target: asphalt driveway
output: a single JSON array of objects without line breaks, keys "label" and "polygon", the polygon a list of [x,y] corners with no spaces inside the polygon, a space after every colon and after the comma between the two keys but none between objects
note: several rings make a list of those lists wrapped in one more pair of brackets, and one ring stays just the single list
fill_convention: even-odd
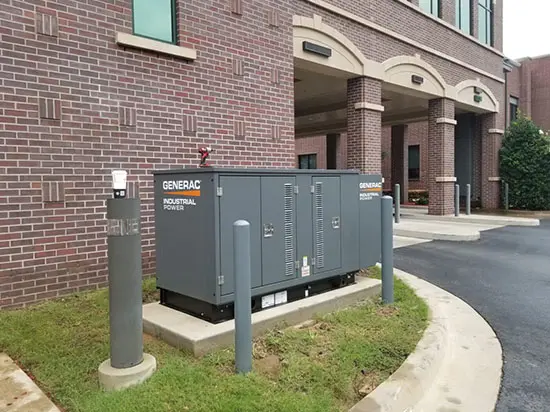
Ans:
[{"label": "asphalt driveway", "polygon": [[494,329],[502,345],[504,356],[504,368],[502,385],[496,412],[550,412],[550,221],[544,219],[539,227],[509,227],[482,232],[480,241],[463,243],[438,241],[395,249],[394,263],[397,268],[416,275],[454,294],[467,302],[483,316]]}]

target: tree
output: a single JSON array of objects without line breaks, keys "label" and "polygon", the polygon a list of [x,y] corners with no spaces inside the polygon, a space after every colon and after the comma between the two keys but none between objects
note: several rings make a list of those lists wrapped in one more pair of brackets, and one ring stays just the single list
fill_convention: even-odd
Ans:
[{"label": "tree", "polygon": [[500,175],[503,181],[509,184],[509,203],[511,208],[534,210],[543,210],[550,209],[550,137],[543,131],[529,118],[520,113],[517,118],[507,130],[504,136],[500,153]]}]

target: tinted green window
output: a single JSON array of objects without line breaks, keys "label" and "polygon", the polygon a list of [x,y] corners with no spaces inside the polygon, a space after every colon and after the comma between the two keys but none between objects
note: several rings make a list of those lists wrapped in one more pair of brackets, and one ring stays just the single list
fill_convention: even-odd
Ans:
[{"label": "tinted green window", "polygon": [[456,26],[461,30],[468,34],[471,34],[471,0],[456,0],[455,19],[456,17]]},{"label": "tinted green window", "polygon": [[175,43],[175,0],[133,0],[133,30],[135,35],[146,37],[166,42]]},{"label": "tinted green window", "polygon": [[484,43],[493,46],[492,29],[493,19],[492,0],[478,0],[478,37],[480,41]]},{"label": "tinted green window", "polygon": [[421,8],[425,11],[438,17],[439,17],[439,0],[420,0],[419,3],[420,8]]},{"label": "tinted green window", "polygon": [[420,145],[412,145],[408,147],[408,178],[413,180],[420,178]]}]

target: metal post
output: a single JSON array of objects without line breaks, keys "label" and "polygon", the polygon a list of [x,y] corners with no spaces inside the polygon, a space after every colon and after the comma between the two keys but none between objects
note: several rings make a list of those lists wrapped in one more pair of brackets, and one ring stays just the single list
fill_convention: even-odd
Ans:
[{"label": "metal post", "polygon": [[395,209],[395,223],[400,223],[400,186],[399,184],[395,184],[394,189]]},{"label": "metal post", "polygon": [[381,213],[381,246],[382,280],[382,299],[384,304],[390,304],[394,302],[393,289],[393,233],[392,210],[392,198],[389,196],[382,196]]},{"label": "metal post", "polygon": [[460,188],[458,184],[455,184],[455,216],[459,216],[460,209]]},{"label": "metal post", "polygon": [[245,220],[238,220],[233,223],[233,239],[234,245],[233,249],[234,265],[235,287],[235,363],[237,373],[249,373],[252,369],[252,335],[251,312],[251,266],[250,243],[250,224]]},{"label": "metal post", "polygon": [[471,213],[471,186],[472,185],[468,184],[466,186],[466,215],[470,215]]},{"label": "metal post", "polygon": [[509,209],[509,185],[506,181],[504,184],[504,195],[505,211],[508,211]]},{"label": "metal post", "polygon": [[106,200],[108,264],[109,302],[110,358],[101,363],[98,370],[100,387],[108,391],[121,389],[142,383],[150,377],[156,369],[156,359],[149,354],[143,352],[142,288],[141,236],[140,231],[140,200],[136,198],[126,198],[127,193],[126,182],[127,173],[123,170],[112,171],[114,197]]},{"label": "metal post", "polygon": [[142,295],[141,237],[140,232],[140,200],[135,198],[112,198],[107,200],[107,231],[109,283],[110,356],[110,363],[113,368],[129,368],[141,363],[143,359]]}]

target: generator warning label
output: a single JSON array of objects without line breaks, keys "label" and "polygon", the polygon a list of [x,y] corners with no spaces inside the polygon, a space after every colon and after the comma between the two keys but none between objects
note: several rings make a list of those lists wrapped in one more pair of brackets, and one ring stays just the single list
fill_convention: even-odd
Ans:
[{"label": "generator warning label", "polygon": [[162,204],[163,206],[163,210],[172,211],[182,211],[189,207],[193,207],[197,205],[196,200],[201,196],[201,180],[168,180],[162,182],[163,194]]},{"label": "generator warning label", "polygon": [[359,194],[360,200],[372,200],[373,198],[380,197],[382,190],[382,182],[360,182],[359,185]]}]

